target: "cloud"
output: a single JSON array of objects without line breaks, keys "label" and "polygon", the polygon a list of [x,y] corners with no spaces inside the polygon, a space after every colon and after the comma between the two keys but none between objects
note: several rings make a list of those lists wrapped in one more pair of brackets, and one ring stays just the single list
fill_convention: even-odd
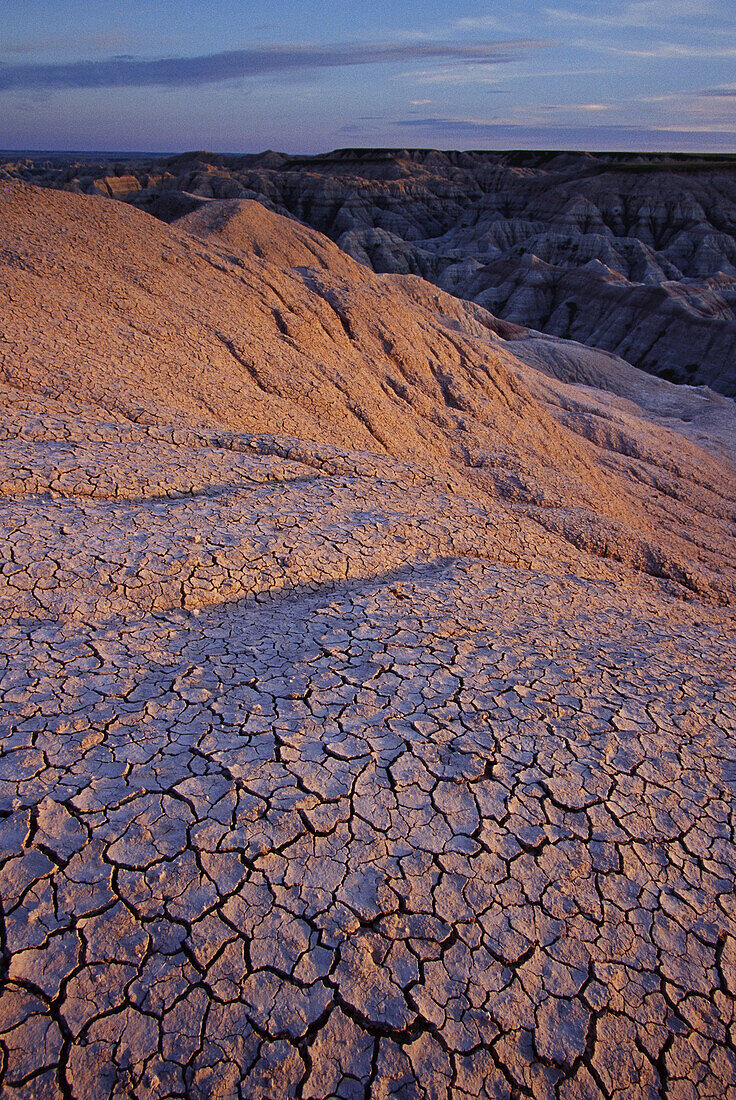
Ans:
[{"label": "cloud", "polygon": [[729,99],[736,98],[736,86],[722,86],[714,88],[703,89],[696,92],[686,91],[669,92],[640,98],[638,102],[645,103],[667,104],[681,110],[688,106],[702,106],[704,101],[711,109],[717,105],[712,103],[708,104],[708,100]]},{"label": "cloud", "polygon": [[457,119],[437,117],[420,118],[393,120],[392,125],[400,127],[413,127],[441,131],[453,130],[459,133],[492,131],[498,129],[498,124],[491,122],[486,122],[468,119]]},{"label": "cloud", "polygon": [[304,72],[353,66],[401,63],[440,59],[472,65],[504,64],[514,60],[529,50],[546,45],[544,41],[532,39],[519,39],[508,41],[491,41],[457,44],[433,41],[321,45],[309,44],[267,45],[197,56],[148,59],[121,57],[65,63],[46,63],[0,64],[0,91],[19,89],[57,89],[119,87],[188,87],[268,74]]},{"label": "cloud", "polygon": [[502,29],[505,23],[496,16],[488,15],[477,17],[466,17],[454,20],[452,24],[456,28],[473,30],[482,29]]},{"label": "cloud", "polygon": [[548,70],[530,70],[498,72],[493,83],[497,83],[520,80],[527,81],[531,79],[555,78],[571,76],[605,75],[609,71],[603,67],[596,67],[592,68],[568,68]]},{"label": "cloud", "polygon": [[[405,70],[401,75],[419,85],[440,85],[460,87],[472,84],[482,84],[488,87],[499,84],[499,70],[495,65],[482,63],[472,65],[452,66],[441,65],[422,70]],[[492,86],[490,90],[495,91]],[[508,60],[518,60],[510,58]]]},{"label": "cloud", "polygon": [[[463,118],[442,116],[419,116],[412,112],[413,117],[391,121],[391,125],[405,127],[415,126],[442,131],[452,129],[467,133],[492,131],[501,128],[548,126],[563,128],[579,125],[587,125],[589,116],[615,110],[614,105],[603,103],[548,103],[535,105],[509,105],[492,119]],[[583,116],[579,120],[575,117],[578,112]]]},{"label": "cloud", "polygon": [[22,39],[3,39],[1,48],[3,53],[8,54],[22,55],[36,53],[46,53],[57,54],[72,51],[76,53],[81,49],[96,53],[108,52],[126,45],[130,40],[126,34],[111,31],[86,34],[30,37]]},{"label": "cloud", "polygon": [[610,45],[595,47],[605,49],[612,53],[634,58],[676,60],[692,58],[711,59],[736,58],[736,45],[724,47],[696,46],[686,43],[658,42],[647,48],[636,48],[618,47]]},{"label": "cloud", "polygon": [[523,149],[579,149],[615,151],[683,151],[704,152],[709,151],[736,152],[736,134],[731,130],[720,130],[694,125],[678,127],[672,126],[648,127],[619,124],[583,125],[557,125],[545,123],[527,125],[498,121],[439,117],[396,119],[391,125],[404,129],[415,129],[444,142],[452,142],[478,139],[488,147]]},{"label": "cloud", "polygon": [[543,10],[549,19],[580,25],[588,25],[603,28],[622,28],[645,27],[668,25],[674,21],[696,19],[701,22],[706,16],[717,14],[717,7],[714,3],[701,0],[697,7],[693,5],[692,0],[634,0],[616,7],[612,6],[607,12],[595,11],[591,13],[566,8],[548,7]]},{"label": "cloud", "polygon": [[[721,86],[696,92],[688,91],[679,91],[663,93],[628,101],[628,112],[638,104],[647,109],[652,105],[657,114],[657,125],[661,128],[670,131],[682,130],[691,131],[702,130],[724,132],[732,132],[736,108],[736,87]],[[626,110],[626,102],[618,105]]]}]

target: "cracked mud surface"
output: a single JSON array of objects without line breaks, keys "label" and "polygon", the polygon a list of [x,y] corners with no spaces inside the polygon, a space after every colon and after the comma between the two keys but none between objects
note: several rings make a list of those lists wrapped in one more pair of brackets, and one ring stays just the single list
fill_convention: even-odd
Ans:
[{"label": "cracked mud surface", "polygon": [[[228,455],[230,486],[213,448],[147,450],[147,475],[140,444],[114,445],[104,475],[114,485],[116,455],[130,499],[107,495],[83,444],[51,494],[43,480],[63,444],[35,443],[35,484],[4,506],[20,563],[19,508],[37,511],[26,561],[3,580],[18,590],[3,614],[5,735],[0,777],[4,975],[0,1012],[3,1097],[78,1097],[609,1097],[734,1095],[736,948],[733,893],[733,785],[736,772],[733,617],[611,576],[583,577],[548,567],[479,560],[450,539],[479,516],[437,508],[436,487],[410,486],[388,461],[382,478],[320,472],[271,454]],[[151,570],[151,547],[169,533],[169,577]],[[186,555],[224,540],[209,570]],[[262,538],[244,570],[237,535]],[[496,517],[495,537],[513,553],[509,521]],[[53,573],[54,545],[67,570]],[[187,498],[193,469],[202,485]],[[137,558],[135,532],[147,534]]]},{"label": "cracked mud surface", "polygon": [[[0,935],[0,1096],[20,1100],[101,1100],[185,1098],[400,1100],[736,1098],[736,931],[734,817],[736,702],[732,464],[655,423],[626,401],[542,375],[473,335],[456,336],[463,354],[441,383],[468,406],[430,418],[436,378],[405,377],[406,398],[364,404],[395,448],[367,451],[363,420],[315,381],[309,408],[273,399],[292,435],[256,405],[222,411],[242,380],[224,372],[208,391],[208,420],[186,375],[175,401],[161,370],[116,378],[124,353],[109,338],[113,367],[75,383],[73,343],[65,347],[65,383],[40,367],[42,323],[32,353],[5,338],[0,498]],[[392,284],[408,330],[427,293],[415,282]],[[262,377],[278,381],[280,334],[261,339]],[[122,409],[140,408],[153,379],[170,398],[138,423]],[[361,377],[364,395],[384,368],[379,357]],[[414,443],[404,447],[395,427],[403,417]],[[80,315],[103,325],[80,291]],[[328,406],[332,434],[313,429]],[[444,313],[436,331],[455,332]]]}]

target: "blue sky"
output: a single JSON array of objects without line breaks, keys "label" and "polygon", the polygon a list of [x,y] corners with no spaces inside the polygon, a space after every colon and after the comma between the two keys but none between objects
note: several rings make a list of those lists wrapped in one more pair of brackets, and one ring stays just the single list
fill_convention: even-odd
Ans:
[{"label": "blue sky", "polygon": [[454,148],[560,148],[736,151],[736,2],[732,0],[548,0],[499,0],[495,3],[366,0],[112,0],[3,0],[0,27],[0,148],[179,151],[198,147],[238,153],[273,148],[304,153],[351,145]]}]

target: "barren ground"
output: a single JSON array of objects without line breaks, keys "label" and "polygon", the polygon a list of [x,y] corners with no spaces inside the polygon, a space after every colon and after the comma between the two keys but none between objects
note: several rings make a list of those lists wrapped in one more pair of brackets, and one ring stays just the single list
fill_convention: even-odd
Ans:
[{"label": "barren ground", "polygon": [[736,945],[734,815],[736,700],[733,409],[727,399],[642,376],[613,357],[509,328],[414,278],[373,275],[318,235],[246,202],[186,231],[104,200],[13,186],[0,194],[3,219],[2,466],[0,853],[3,953],[0,1035],[3,1098],[116,1098],[370,1099],[736,1097]]}]

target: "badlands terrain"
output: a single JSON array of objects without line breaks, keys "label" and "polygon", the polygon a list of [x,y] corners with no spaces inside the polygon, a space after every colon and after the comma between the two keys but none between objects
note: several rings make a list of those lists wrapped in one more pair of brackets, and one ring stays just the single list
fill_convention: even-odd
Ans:
[{"label": "badlands terrain", "polygon": [[[234,173],[196,164],[139,198],[172,222],[67,181],[38,189],[8,169],[0,187],[0,399],[2,406],[0,873],[1,929],[0,1088],[3,1099],[175,1098],[350,1100],[736,1098],[736,927],[734,817],[736,774],[736,487],[734,402],[726,395],[645,375],[606,349],[602,320],[595,350],[570,340],[585,319],[536,332],[504,298],[505,320],[412,274],[373,272],[439,248],[384,226],[344,227],[353,257],[326,236],[247,197],[216,197]],[[629,234],[583,274],[594,307],[625,318],[643,285],[666,353],[697,364],[692,374],[733,393],[734,337],[729,270],[711,277],[706,244],[663,262],[670,236],[653,225],[651,241]],[[276,161],[247,169],[275,186],[269,204],[287,207],[289,171]],[[728,185],[710,171],[681,184],[727,195]],[[617,271],[615,255],[651,267],[653,283]],[[376,176],[386,195],[414,194],[397,161],[395,182]],[[488,167],[532,188],[537,168]],[[591,220],[579,248],[615,238]],[[449,265],[420,272],[459,290]],[[727,257],[727,213],[716,245]]]},{"label": "badlands terrain", "polygon": [[0,167],[7,175],[50,186],[120,198],[169,221],[213,198],[254,198],[327,234],[347,253],[377,272],[416,273],[453,294],[478,303],[504,319],[616,353],[635,366],[674,381],[703,385],[736,397],[736,159],[732,156],[513,152],[509,153],[347,149],[312,157],[291,157],[275,152],[239,157],[200,152],[168,158],[135,158],[131,160],[12,158]]}]

